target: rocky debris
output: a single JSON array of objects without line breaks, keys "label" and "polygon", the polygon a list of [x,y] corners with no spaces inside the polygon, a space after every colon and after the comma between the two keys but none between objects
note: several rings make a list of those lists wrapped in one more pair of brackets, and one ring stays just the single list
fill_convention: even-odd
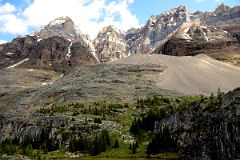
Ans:
[{"label": "rocky debris", "polygon": [[126,42],[124,41],[124,37],[122,33],[119,31],[113,26],[106,26],[98,33],[97,37],[94,41],[94,45],[96,49],[96,53],[100,62],[101,62],[111,61],[123,58],[127,56],[126,53]]},{"label": "rocky debris", "polygon": [[3,160],[32,160],[32,159],[26,156],[22,155],[9,155],[5,154],[1,156],[0,159]]},{"label": "rocky debris", "polygon": [[156,134],[163,129],[166,125],[169,128],[172,135],[174,137],[178,140],[178,143],[182,149],[189,157],[197,159],[217,159],[221,160],[228,159],[240,159],[240,149],[239,147],[240,143],[239,138],[240,140],[239,128],[240,130],[240,90],[239,88],[224,95],[221,103],[218,102],[217,104],[211,105],[211,102],[204,102],[198,101],[193,103],[186,109],[182,111],[176,113],[166,118],[161,121],[156,123],[155,130]]},{"label": "rocky debris", "polygon": [[197,54],[204,53],[209,50],[223,49],[224,48],[232,45],[236,43],[237,43],[237,39],[234,39],[231,34],[230,34],[226,31],[221,30],[216,28],[213,28],[202,25],[200,21],[196,21],[194,22],[189,22],[182,24],[174,34],[169,37],[154,50],[153,53],[162,54],[164,54],[176,56],[193,56]]},{"label": "rocky debris", "polygon": [[105,129],[110,132],[119,134],[120,135],[121,135],[122,127],[119,123],[112,121],[102,121],[101,125],[100,123],[101,128]]}]

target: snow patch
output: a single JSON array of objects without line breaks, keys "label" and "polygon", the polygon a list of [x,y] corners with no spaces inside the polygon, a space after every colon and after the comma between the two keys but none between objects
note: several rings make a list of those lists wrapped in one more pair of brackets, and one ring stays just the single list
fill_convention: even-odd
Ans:
[{"label": "snow patch", "polygon": [[43,85],[41,86],[50,85],[52,84],[52,82],[48,83],[45,82],[41,84]]},{"label": "snow patch", "polygon": [[7,53],[5,54],[7,55],[13,55],[14,53],[9,52]]},{"label": "snow patch", "polygon": [[229,33],[227,31],[223,31],[225,33]]},{"label": "snow patch", "polygon": [[185,32],[182,38],[187,40],[191,40],[192,38],[186,33]]},{"label": "snow patch", "polygon": [[205,32],[202,33],[204,33],[204,37],[206,41],[209,41],[208,37],[207,37]]},{"label": "snow patch", "polygon": [[49,23],[51,24],[48,25],[52,26],[62,24],[66,22],[66,20],[64,19],[57,19],[59,20],[55,20]]},{"label": "snow patch", "polygon": [[8,69],[16,67],[25,62],[29,60],[29,58],[27,58],[11,66],[7,67]]},{"label": "snow patch", "polygon": [[184,28],[184,33],[187,33],[188,32],[190,28],[186,28],[185,30]]},{"label": "snow patch", "polygon": [[68,52],[66,56],[66,59],[69,59],[71,56],[71,47],[73,43],[71,42],[69,46],[68,47]]},{"label": "snow patch", "polygon": [[152,51],[153,51],[157,48],[153,48]]},{"label": "snow patch", "polygon": [[92,51],[91,53],[95,58],[98,62],[99,64],[100,62],[96,55],[95,51]]},{"label": "snow patch", "polygon": [[37,39],[38,37],[37,42],[39,42],[43,39],[40,39],[39,35],[37,35]]}]

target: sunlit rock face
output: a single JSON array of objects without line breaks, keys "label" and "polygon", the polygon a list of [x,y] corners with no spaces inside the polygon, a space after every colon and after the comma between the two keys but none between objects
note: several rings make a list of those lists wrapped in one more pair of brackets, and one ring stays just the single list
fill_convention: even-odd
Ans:
[{"label": "sunlit rock face", "polygon": [[236,43],[237,39],[232,37],[232,35],[227,32],[217,28],[208,27],[204,25],[203,25],[198,21],[194,22],[189,22],[182,24],[179,28],[173,35],[164,41],[166,42],[163,43],[155,49],[153,53],[162,54],[164,54],[176,56],[192,56],[198,54],[207,52],[210,50],[219,50],[232,45]]},{"label": "sunlit rock face", "polygon": [[101,62],[111,61],[123,58],[127,56],[126,51],[126,42],[125,42],[123,34],[113,26],[106,26],[98,33],[97,37],[94,41],[94,44],[96,51],[97,56]]},{"label": "sunlit rock face", "polygon": [[172,9],[171,10],[156,16],[151,16],[147,23],[144,27],[137,29],[130,29],[126,34],[125,39],[127,42],[127,51],[129,55],[147,53],[155,48],[155,46],[169,34],[176,30],[182,23],[190,21],[190,15],[186,7],[184,6],[180,6],[180,7]]}]

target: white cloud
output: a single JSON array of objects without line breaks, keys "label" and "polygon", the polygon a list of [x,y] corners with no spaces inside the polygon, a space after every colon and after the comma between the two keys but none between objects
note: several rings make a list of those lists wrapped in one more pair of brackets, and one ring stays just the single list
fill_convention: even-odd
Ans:
[{"label": "white cloud", "polygon": [[19,19],[18,17],[13,14],[3,14],[5,15],[0,15],[0,34],[1,32],[3,33],[20,34],[26,34],[28,30],[27,25],[23,19]]},{"label": "white cloud", "polygon": [[3,44],[8,42],[4,40],[0,40],[0,44]]},{"label": "white cloud", "polygon": [[[8,10],[11,12],[0,12],[0,33],[23,34],[28,33],[30,28],[34,27],[35,28],[48,24],[52,20],[58,17],[63,16],[69,16],[81,30],[84,34],[85,33],[89,34],[92,38],[97,35],[98,31],[103,27],[107,25],[113,24],[117,26],[120,30],[126,30],[132,27],[139,27],[139,22],[135,15],[132,14],[128,8],[130,4],[134,2],[134,0],[121,0],[109,2],[106,0],[48,0],[33,0],[31,4],[23,10],[16,10],[14,6],[10,4],[13,8]],[[25,1],[31,2],[30,0]]]},{"label": "white cloud", "polygon": [[15,12],[16,10],[15,6],[9,3],[5,3],[4,5],[0,5],[0,14],[5,14]]}]

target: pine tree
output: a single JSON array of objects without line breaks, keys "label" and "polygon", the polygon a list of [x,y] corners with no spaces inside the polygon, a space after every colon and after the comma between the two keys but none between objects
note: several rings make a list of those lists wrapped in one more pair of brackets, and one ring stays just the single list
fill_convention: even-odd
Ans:
[{"label": "pine tree", "polygon": [[218,103],[221,104],[222,104],[223,98],[223,94],[220,89],[221,88],[218,88],[217,95]]},{"label": "pine tree", "polygon": [[140,133],[139,125],[137,120],[136,119],[135,117],[134,120],[132,123],[130,130],[130,132],[134,134],[135,135],[139,135]]},{"label": "pine tree", "polygon": [[110,137],[108,131],[104,129],[103,131],[102,129],[102,133],[103,139],[105,139],[107,145],[110,145]]},{"label": "pine tree", "polygon": [[114,148],[119,148],[119,144],[117,139],[116,138],[115,143],[113,147]]},{"label": "pine tree", "polygon": [[132,148],[132,154],[138,153],[137,152],[137,147],[135,143],[133,143]]}]

